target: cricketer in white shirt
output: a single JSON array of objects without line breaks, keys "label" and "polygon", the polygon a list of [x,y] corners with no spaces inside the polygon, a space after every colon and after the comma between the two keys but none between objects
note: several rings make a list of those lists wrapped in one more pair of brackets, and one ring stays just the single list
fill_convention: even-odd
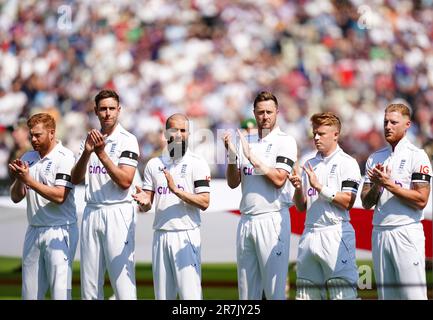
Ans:
[{"label": "cricketer in white shirt", "polygon": [[174,299],[179,295],[179,299],[198,300],[202,299],[201,272],[200,210],[206,210],[209,205],[210,197],[210,170],[206,160],[188,150],[189,121],[185,115],[177,113],[167,118],[165,135],[168,144],[162,156],[150,159],[145,168],[142,189],[136,186],[137,192],[133,197],[144,211],[149,211],[154,201],[156,207],[153,227],[154,231],[152,256],[152,264],[155,298],[159,300]]},{"label": "cricketer in white shirt", "polygon": [[[135,268],[135,230],[136,218],[135,207],[132,202],[132,187],[124,189],[114,182],[108,173],[105,167],[94,151],[90,156],[85,175],[85,194],[86,206],[84,210],[81,231],[80,251],[81,255],[81,282],[83,299],[103,299],[103,287],[105,271],[107,269],[116,299],[123,299],[132,300],[136,299]],[[115,166],[124,165],[136,168],[138,164],[139,147],[136,137],[123,128],[120,124],[117,124],[113,132],[106,137],[104,150]],[[83,151],[85,142],[82,142],[79,159]]]},{"label": "cricketer in white shirt", "polygon": [[[427,299],[426,287],[421,284],[426,284],[425,265],[425,239],[423,227],[421,222],[424,218],[423,210],[410,205],[386,189],[382,187],[374,211],[373,220],[372,249],[376,281],[385,286],[378,286],[379,299]],[[414,183],[429,184],[432,170],[431,164],[425,151],[414,146],[405,136],[397,145],[393,152],[391,147],[387,147],[372,154],[367,161],[366,170],[373,169],[378,163],[390,170],[390,177],[397,185],[409,190]],[[370,178],[366,174],[364,183],[371,183]],[[398,283],[403,283],[402,287],[394,287]]]},{"label": "cricketer in white shirt", "polygon": [[162,156],[149,161],[144,171],[143,190],[148,190],[154,192],[155,214],[153,227],[154,231],[152,259],[154,278],[155,299],[175,299],[178,292],[181,299],[202,299],[201,278],[201,257],[200,253],[201,243],[199,226],[201,222],[200,215],[200,209],[185,202],[170,191],[162,169],[168,170],[178,188],[186,192],[196,194],[210,192],[209,182],[210,178],[210,168],[204,159],[188,150],[183,157],[177,160]]},{"label": "cricketer in white shirt", "polygon": [[427,292],[425,266],[425,239],[423,227],[420,221],[424,218],[423,210],[427,204],[430,193],[430,184],[432,168],[426,153],[412,144],[406,137],[406,133],[411,124],[410,118],[411,110],[405,103],[393,102],[386,107],[384,117],[384,135],[389,146],[372,154],[366,162],[366,175],[361,196],[363,207],[367,209],[375,206],[373,220],[372,246],[373,264],[379,299],[412,299],[423,300],[427,299]]},{"label": "cricketer in white shirt", "polygon": [[[326,297],[326,293],[323,289],[331,279],[344,279],[356,289],[358,276],[355,253],[356,248],[355,241],[355,232],[350,222],[349,210],[345,209],[340,206],[321,197],[316,189],[311,186],[307,175],[304,170],[302,177],[303,192],[306,197],[306,214],[305,227],[299,242],[297,262],[297,278],[310,281],[322,289],[320,294],[322,299]],[[305,166],[311,166],[321,185],[328,187],[334,195],[338,192],[351,193],[356,196],[361,178],[360,169],[357,161],[346,153],[337,145],[336,150],[330,155],[324,158],[319,151],[315,157],[307,161]]]},{"label": "cricketer in white shirt", "polygon": [[[239,295],[240,299],[261,299],[263,290],[268,299],[286,299],[285,291],[289,259],[290,241],[290,217],[287,209],[291,204],[291,196],[286,193],[292,191],[287,181],[282,187],[277,188],[256,168],[252,164],[241,149],[241,144],[239,144],[237,167],[240,172],[242,195],[240,206],[241,217],[237,231],[237,254]],[[261,140],[257,134],[245,136],[245,138],[249,145],[251,153],[255,155],[262,163],[271,168],[281,169],[290,174],[294,163],[297,159],[297,144],[293,137],[281,131],[278,127],[274,127],[272,131]]]},{"label": "cricketer in white shirt", "polygon": [[75,161],[73,153],[62,145],[60,141],[55,140],[55,121],[48,113],[40,113],[32,116],[28,121],[32,145],[35,150],[26,152],[21,159],[16,159],[9,164],[9,169],[15,180],[11,187],[11,197],[14,202],[20,202],[25,196],[27,201],[27,218],[29,224],[25,236],[22,260],[22,297],[27,300],[44,299],[49,287],[52,299],[60,300],[71,299],[72,264],[74,257],[78,240],[78,232],[76,210],[74,198],[74,187],[71,181],[71,170]]},{"label": "cricketer in white shirt", "polygon": [[357,283],[358,275],[355,258],[355,233],[350,221],[349,212],[355,201],[358,188],[361,179],[359,166],[354,158],[345,153],[338,145],[341,128],[341,121],[334,112],[321,112],[311,116],[313,138],[317,152],[315,157],[307,161],[303,166],[303,174],[299,177],[297,166],[289,179],[295,188],[293,199],[298,210],[302,211],[306,210],[305,228],[299,242],[297,262],[297,286],[296,299],[303,300],[313,300],[326,299],[329,291],[329,299],[357,299]]}]

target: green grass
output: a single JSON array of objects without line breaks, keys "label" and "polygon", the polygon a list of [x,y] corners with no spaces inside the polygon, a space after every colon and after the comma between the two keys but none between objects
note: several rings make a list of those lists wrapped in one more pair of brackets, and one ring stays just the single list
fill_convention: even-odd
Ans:
[{"label": "green grass", "polygon": [[[203,297],[207,300],[219,299],[224,300],[238,300],[237,279],[236,264],[202,264]],[[0,299],[20,299],[21,295],[21,260],[17,258],[0,257]],[[138,299],[154,299],[152,280],[152,272],[150,264],[136,264],[137,294]],[[357,290],[359,295],[362,299],[377,299],[376,290],[374,284],[374,278],[371,261],[358,261],[358,266],[365,265],[371,270],[371,275],[373,276],[372,289]],[[73,299],[80,299],[80,277],[79,262],[74,262],[73,269],[73,286],[72,295]],[[289,299],[294,299],[295,295],[296,272],[294,263],[289,266]],[[107,277],[105,283],[104,291],[106,300],[114,294]],[[431,284],[433,279],[431,271],[427,271],[427,283]],[[431,286],[429,288],[429,299],[433,298],[433,294]],[[46,298],[49,299],[49,293]]]}]

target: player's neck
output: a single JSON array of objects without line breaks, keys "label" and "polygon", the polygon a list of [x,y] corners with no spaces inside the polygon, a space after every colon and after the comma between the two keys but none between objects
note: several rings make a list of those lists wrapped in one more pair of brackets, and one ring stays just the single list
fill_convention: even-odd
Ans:
[{"label": "player's neck", "polygon": [[266,129],[260,128],[258,129],[258,133],[259,139],[263,139],[271,133],[275,128],[275,126],[269,129],[267,127]]},{"label": "player's neck", "polygon": [[107,127],[101,127],[101,132],[105,135],[110,136],[114,131],[118,124],[119,123],[115,123],[113,126]]},{"label": "player's neck", "polygon": [[336,150],[337,149],[337,145],[333,146],[328,150],[326,152],[322,151],[321,154],[323,158],[326,158],[333,154]]},{"label": "player's neck", "polygon": [[49,144],[47,148],[43,150],[40,150],[39,153],[41,159],[43,158],[53,150],[57,144],[57,142],[54,138],[53,141]]},{"label": "player's neck", "polygon": [[399,143],[403,140],[404,137],[396,141],[394,141],[388,142],[391,147],[392,151],[393,152],[394,152]]}]

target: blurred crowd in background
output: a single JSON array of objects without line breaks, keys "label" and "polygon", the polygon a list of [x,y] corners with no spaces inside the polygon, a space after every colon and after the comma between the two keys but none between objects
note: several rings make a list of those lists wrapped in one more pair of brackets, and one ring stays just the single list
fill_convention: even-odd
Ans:
[{"label": "blurred crowd in background", "polygon": [[311,140],[310,115],[320,111],[334,111],[342,118],[343,128],[340,145],[358,160],[362,170],[369,154],[385,145],[382,128],[384,107],[395,99],[404,99],[413,109],[413,120],[409,135],[410,140],[433,156],[433,0],[402,1],[392,0],[362,1],[358,0],[334,1],[327,0],[297,1],[271,0],[157,0],[135,1],[0,0],[0,178],[4,186],[9,185],[7,162],[29,148],[24,119],[36,112],[50,112],[57,119],[59,139],[77,154],[81,142],[90,128],[99,128],[93,109],[93,98],[101,88],[115,89],[121,97],[121,124],[138,137],[141,150],[140,172],[148,159],[158,154],[165,143],[162,134],[165,119],[174,112],[186,113],[192,121],[194,130],[209,129],[214,135],[192,134],[191,143],[195,151],[207,157],[214,177],[224,177],[224,164],[216,164],[216,155],[224,152],[218,132],[252,123],[249,119],[253,117],[252,101],[259,91],[270,90],[278,97],[280,106],[279,123],[282,130],[293,135],[297,141],[301,155],[310,154],[314,147]]}]

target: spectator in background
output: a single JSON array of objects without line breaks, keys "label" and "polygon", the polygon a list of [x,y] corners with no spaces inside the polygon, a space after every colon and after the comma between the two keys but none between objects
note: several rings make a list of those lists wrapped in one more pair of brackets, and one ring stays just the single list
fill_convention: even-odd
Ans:
[{"label": "spectator in background", "polygon": [[24,118],[20,118],[17,123],[9,127],[8,128],[11,133],[12,138],[14,143],[13,148],[10,153],[9,162],[15,159],[21,158],[24,153],[32,149],[32,146],[29,139],[29,130],[27,126],[26,120]]}]

